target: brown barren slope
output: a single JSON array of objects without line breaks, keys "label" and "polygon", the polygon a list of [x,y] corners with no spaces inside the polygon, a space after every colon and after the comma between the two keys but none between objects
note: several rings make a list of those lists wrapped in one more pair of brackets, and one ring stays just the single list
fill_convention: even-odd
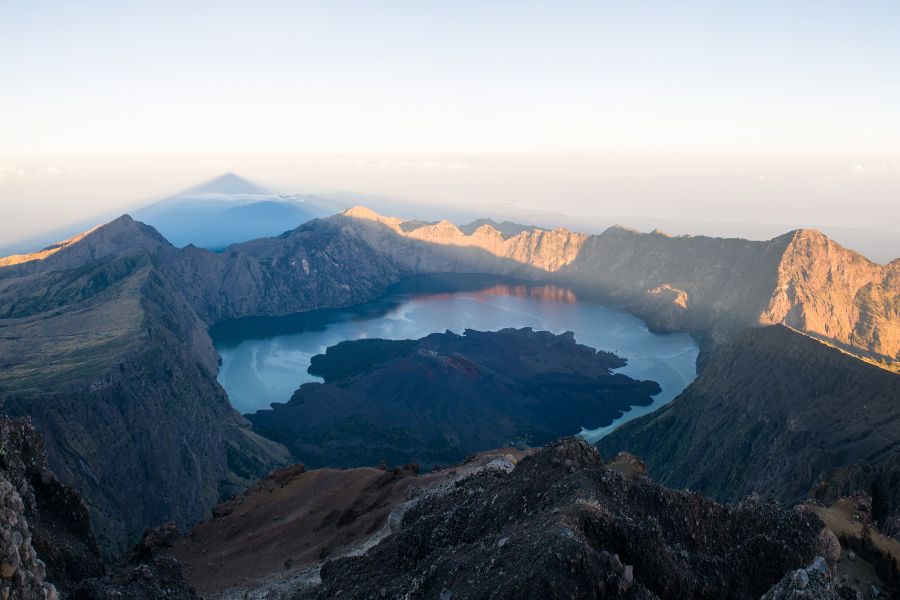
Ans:
[{"label": "brown barren slope", "polygon": [[316,564],[332,555],[340,554],[387,533],[388,515],[398,505],[406,501],[412,492],[475,469],[497,457],[521,458],[524,453],[511,447],[472,456],[464,465],[417,476],[411,469],[384,470],[373,468],[359,468],[343,470],[327,468],[305,471],[301,465],[294,465],[274,472],[268,477],[215,509],[213,518],[196,526],[175,545],[175,555],[185,565],[185,577],[201,594],[213,596],[237,585],[251,590],[268,578],[290,575],[302,567]]},{"label": "brown barren slope", "polygon": [[298,466],[283,469],[215,509],[213,519],[197,526],[176,544],[176,555],[184,565],[187,579],[202,594],[210,594],[296,566],[317,562],[345,545],[358,542],[375,533],[386,524],[388,514],[393,507],[406,500],[407,489],[425,480],[405,471],[398,473],[371,468],[346,470],[320,469],[301,473]]}]

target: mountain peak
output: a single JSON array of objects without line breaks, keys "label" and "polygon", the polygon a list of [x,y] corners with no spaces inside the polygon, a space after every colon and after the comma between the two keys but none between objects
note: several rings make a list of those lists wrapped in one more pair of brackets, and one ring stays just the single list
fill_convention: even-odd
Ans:
[{"label": "mountain peak", "polygon": [[[40,251],[28,254],[19,254],[0,258],[0,267],[47,260],[52,257],[55,264],[57,260],[73,261],[78,262],[89,259],[97,258],[136,248],[150,249],[169,245],[169,242],[152,227],[134,220],[130,215],[125,214],[107,223],[99,225],[70,238],[50,245]],[[62,259],[66,255],[70,259]]]},{"label": "mountain peak", "polygon": [[626,226],[619,224],[614,224],[606,229],[603,233],[603,235],[629,235],[640,234],[640,231],[634,228]]},{"label": "mountain peak", "polygon": [[340,215],[354,219],[373,221],[385,225],[398,232],[401,232],[401,226],[404,221],[401,219],[393,217],[384,216],[365,206],[357,205],[343,211]]}]

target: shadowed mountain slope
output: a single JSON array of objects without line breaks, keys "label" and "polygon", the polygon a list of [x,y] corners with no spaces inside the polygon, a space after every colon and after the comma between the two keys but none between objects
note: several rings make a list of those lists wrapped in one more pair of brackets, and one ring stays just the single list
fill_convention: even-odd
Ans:
[{"label": "shadowed mountain slope", "polygon": [[230,406],[216,379],[217,357],[205,329],[162,266],[176,251],[150,227],[122,216],[45,259],[0,269],[0,410],[11,415],[29,415],[44,436],[51,466],[62,480],[74,486],[86,497],[99,543],[107,557],[126,549],[147,526],[171,519],[185,526],[207,515],[211,506],[283,460],[283,449],[252,434],[247,423]]},{"label": "shadowed mountain slope", "polygon": [[875,515],[883,526],[900,508],[900,375],[881,369],[781,325],[748,330],[714,355],[697,378],[680,396],[656,412],[623,424],[597,444],[607,456],[624,449],[645,459],[653,478],[667,485],[689,488],[722,500],[735,501],[755,492],[765,498],[792,503],[804,499],[822,485],[830,499],[862,489],[873,495]]}]

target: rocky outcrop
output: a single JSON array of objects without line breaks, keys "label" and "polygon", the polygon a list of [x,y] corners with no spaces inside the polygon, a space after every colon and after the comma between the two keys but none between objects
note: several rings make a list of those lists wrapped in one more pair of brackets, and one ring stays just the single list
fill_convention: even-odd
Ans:
[{"label": "rocky outcrop", "polygon": [[39,560],[32,544],[31,532],[25,514],[24,502],[13,486],[4,476],[0,474],[0,549],[0,595],[5,598],[19,598],[25,600],[55,600],[59,597],[56,588],[45,580],[46,570],[44,563]]},{"label": "rocky outcrop", "polygon": [[765,498],[790,503],[801,501],[817,490],[825,500],[862,488],[874,497],[876,515],[882,524],[898,512],[900,465],[900,375],[884,370],[783,326],[750,329],[715,354],[696,379],[680,396],[654,413],[627,422],[598,443],[605,455],[624,449],[645,458],[654,479],[670,486],[695,490],[721,500],[734,501],[754,492]]},{"label": "rocky outcrop", "polygon": [[[68,591],[83,579],[100,575],[103,571],[98,549],[91,530],[88,511],[81,498],[73,489],[59,482],[49,468],[41,437],[28,419],[11,419],[0,415],[0,476],[5,504],[17,514],[18,529],[27,528],[27,535],[16,536],[9,530],[3,529],[18,540],[19,552],[8,552],[9,559],[23,561],[25,572],[31,569],[31,581],[43,578],[52,583],[62,592]],[[25,564],[36,555],[42,561],[41,567]],[[0,541],[0,552],[11,547]]]},{"label": "rocky outcrop", "polygon": [[784,576],[782,580],[774,586],[763,596],[761,600],[802,600],[806,599],[829,600],[841,600],[841,596],[832,582],[829,570],[822,557],[817,557],[813,563],[805,568],[798,569]]},{"label": "rocky outcrop", "polygon": [[449,332],[412,340],[367,339],[343,342],[312,358],[309,372],[324,377],[324,383],[306,383],[286,402],[247,416],[258,433],[287,445],[296,459],[312,467],[348,467],[374,465],[383,460],[394,466],[414,461],[426,468],[461,461],[466,455],[512,443],[541,445],[559,436],[577,434],[582,427],[591,429],[606,426],[633,406],[648,406],[661,388],[653,381],[636,381],[612,370],[626,365],[624,359],[576,343],[572,332],[558,335],[524,328],[485,332],[466,330],[462,336]]},{"label": "rocky outcrop", "polygon": [[425,497],[455,488],[457,482],[485,470],[511,470],[523,452],[510,447],[470,456],[464,463],[422,474],[415,463],[396,468],[317,469],[308,471],[302,463],[280,469],[242,493],[216,507],[213,518],[196,526],[174,544],[175,556],[184,564],[186,578],[204,597],[222,600],[271,600],[288,598],[317,584],[322,562],[341,556],[354,556],[366,552],[397,528],[405,512]]},{"label": "rocky outcrop", "polygon": [[511,472],[498,469],[482,471],[462,480],[442,493],[427,495],[406,511],[397,530],[364,555],[327,561],[321,571],[322,586],[298,592],[298,598],[542,598],[759,598],[788,571],[810,564],[819,550],[822,524],[812,513],[753,503],[725,507],[697,494],[673,491],[653,483],[638,474],[628,475],[605,466],[595,448],[569,437],[553,443],[520,461]]},{"label": "rocky outcrop", "polygon": [[197,600],[198,596],[184,579],[182,566],[172,553],[172,547],[179,534],[174,524],[167,524],[160,527],[146,531],[137,546],[115,567],[110,575],[86,580],[74,591],[73,600],[119,600],[125,598],[132,600]]},{"label": "rocky outcrop", "polygon": [[872,513],[873,503],[871,497],[859,491],[852,496],[840,498],[827,506],[816,500],[811,500],[806,504],[807,508],[817,514],[839,541],[838,563],[828,560],[839,595],[846,598],[896,597],[900,586],[900,571],[898,567],[900,559],[900,542],[883,534],[874,523]]}]

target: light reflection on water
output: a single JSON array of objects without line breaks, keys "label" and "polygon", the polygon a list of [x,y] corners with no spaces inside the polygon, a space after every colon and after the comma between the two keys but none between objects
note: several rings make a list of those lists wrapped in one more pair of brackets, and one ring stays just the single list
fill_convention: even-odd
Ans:
[{"label": "light reflection on water", "polygon": [[571,288],[549,285],[510,284],[465,276],[444,278],[417,278],[413,283],[398,286],[382,297],[370,303],[349,309],[323,310],[279,318],[249,319],[227,323],[212,330],[222,362],[218,378],[236,409],[245,413],[268,407],[272,402],[286,402],[301,383],[319,380],[306,372],[312,356],[341,341],[366,338],[415,339],[434,332],[453,331],[461,334],[465,329],[496,330],[506,327],[527,327],[559,333],[572,330],[578,342],[602,350],[611,351],[627,359],[629,364],[619,371],[636,379],[652,379],[660,384],[662,391],[650,407],[634,407],[610,426],[583,433],[589,440],[597,439],[625,420],[647,413],[670,401],[696,377],[697,343],[688,333],[658,334],[650,332],[642,321],[629,313],[581,297]]}]

